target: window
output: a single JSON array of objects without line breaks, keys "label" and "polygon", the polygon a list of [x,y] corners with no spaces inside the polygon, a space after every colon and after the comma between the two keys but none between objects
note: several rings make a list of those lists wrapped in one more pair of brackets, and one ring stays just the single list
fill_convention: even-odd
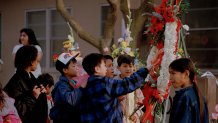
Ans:
[{"label": "window", "polygon": [[[66,38],[67,40],[67,36],[69,33],[70,32],[68,26],[66,22],[62,17],[56,10],[52,9],[45,9],[47,10],[32,11],[28,11],[26,14],[26,23],[27,27],[33,29],[36,35],[38,41],[43,51],[43,57],[41,62],[41,66],[44,68],[49,68],[54,66],[54,63],[52,57],[55,53],[60,54],[62,51],[63,46],[62,43]],[[68,8],[69,12],[71,11]]]},{"label": "window", "polygon": [[190,0],[190,11],[186,14],[184,19],[185,23],[189,25],[190,29],[190,35],[187,36],[187,41],[186,39],[188,52],[192,59],[196,62],[197,62],[197,66],[202,69],[217,69],[218,67],[218,20],[217,22],[218,14],[218,1],[216,0],[206,0],[208,1],[202,0]]}]

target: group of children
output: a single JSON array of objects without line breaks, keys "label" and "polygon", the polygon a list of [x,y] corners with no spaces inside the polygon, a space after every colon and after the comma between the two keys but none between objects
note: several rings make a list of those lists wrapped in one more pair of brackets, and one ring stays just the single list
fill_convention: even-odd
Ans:
[{"label": "group of children", "polygon": [[[36,112],[39,113],[45,113],[49,114],[49,118],[47,117],[47,123],[51,120],[55,123],[134,123],[140,123],[140,119],[144,112],[140,110],[144,98],[140,89],[151,68],[141,68],[136,71],[134,65],[134,60],[131,56],[125,55],[120,55],[117,60],[117,68],[121,74],[114,76],[113,58],[108,55],[104,55],[97,53],[92,53],[88,55],[83,59],[82,64],[83,68],[89,76],[86,84],[82,84],[80,87],[76,86],[78,82],[73,79],[79,75],[79,69],[77,65],[77,58],[78,54],[73,55],[69,53],[62,53],[56,62],[56,68],[61,74],[61,75],[58,81],[55,85],[52,76],[48,74],[43,74],[39,76],[37,80],[40,85],[44,88],[40,88],[41,93],[45,93],[47,96],[47,106],[48,111],[42,112]],[[198,92],[196,84],[193,81],[193,76],[194,72],[187,65],[192,63],[179,60],[174,62],[169,66],[170,70],[170,79],[175,87],[176,88],[186,88],[180,93],[192,93],[192,99],[197,102],[179,106],[184,106],[187,108],[185,116],[179,107],[175,107],[181,103],[183,98],[176,96],[176,100],[181,99],[181,100],[173,105],[172,112],[174,113],[170,118],[170,122],[176,122],[177,118],[184,118],[179,121],[196,122],[207,122],[208,115],[207,114],[207,106],[197,93],[193,94],[192,92]],[[37,99],[42,98],[38,92],[37,88],[33,87],[34,96],[26,95],[28,90],[27,83],[23,83],[19,85],[21,83],[13,84],[16,82],[11,79],[4,89],[4,91],[0,88],[0,122],[5,123],[9,122],[16,123],[25,122],[27,116],[29,119],[27,121],[31,121],[34,116],[28,117],[29,114],[22,115],[23,111],[19,109],[25,109],[27,114],[30,109],[24,107],[30,103],[37,104],[38,108],[43,108],[42,103],[38,103]],[[11,88],[15,86],[15,84],[17,89],[26,89],[25,93],[19,96],[19,90],[15,90],[14,94]],[[19,103],[16,99],[25,100],[31,98],[27,104]],[[198,114],[194,116],[187,111],[192,109],[195,113],[197,109]],[[185,94],[187,100],[191,99]],[[185,66],[184,70],[181,70],[182,66]],[[16,109],[14,106],[14,98],[16,105]],[[52,92],[51,89],[53,84],[54,86]],[[52,96],[51,98],[49,95],[50,91]],[[12,95],[10,98],[7,94]],[[19,66],[17,70],[21,70]],[[181,62],[185,64],[180,65]],[[32,76],[31,74],[26,76]],[[187,88],[189,92],[186,92]],[[34,109],[35,107],[30,107]],[[180,115],[176,114],[180,113]]]},{"label": "group of children", "polygon": [[[140,89],[151,68],[141,68],[136,71],[134,67],[134,59],[127,55],[120,55],[117,60],[117,68],[121,74],[114,76],[113,58],[108,55],[104,55],[97,53],[91,53],[84,58],[82,62],[82,66],[89,76],[86,87],[74,88],[73,84],[77,83],[72,78],[78,75],[78,68],[76,64],[76,59],[77,55],[73,56],[67,53],[62,53],[59,57],[56,63],[56,68],[62,75],[52,91],[52,96],[54,100],[54,106],[51,110],[50,116],[54,123],[60,123],[64,122],[69,123],[80,123],[78,122],[87,123],[139,123],[143,113],[140,107],[142,106],[142,102],[144,98]],[[208,123],[208,111],[206,103],[196,85],[194,78],[195,74],[193,64],[190,59],[182,58],[171,63],[169,67],[170,71],[170,80],[174,88],[179,89],[174,99],[175,100],[173,104],[169,122],[175,123],[176,122],[199,123],[201,122]],[[182,106],[182,109],[178,108]],[[193,115],[194,111],[196,115]]]},{"label": "group of children", "polygon": [[[56,62],[56,69],[62,74],[57,83],[56,83],[52,92],[52,97],[54,101],[54,107],[50,111],[50,116],[54,123],[59,123],[64,122],[68,123],[76,122],[74,123],[83,122],[91,122],[95,123],[99,122],[112,123],[120,123],[124,122],[137,121],[139,114],[132,114],[135,109],[127,109],[131,111],[127,111],[124,110],[124,108],[131,108],[141,104],[143,96],[139,99],[135,99],[139,102],[132,101],[134,102],[130,103],[132,100],[128,99],[128,93],[133,93],[135,96],[135,90],[141,87],[144,80],[148,73],[148,69],[142,68],[137,71],[133,74],[134,66],[133,58],[127,55],[120,56],[119,61],[119,70],[123,72],[119,75],[123,79],[114,79],[113,64],[113,58],[108,55],[104,55],[96,53],[92,53],[86,56],[83,60],[82,64],[84,69],[89,76],[87,83],[85,87],[75,88],[76,81],[73,80],[74,77],[78,76],[78,68],[76,64],[76,59],[77,55],[73,56],[68,53],[62,53]],[[123,101],[123,106],[119,105]],[[123,118],[123,114],[127,117]],[[124,111],[126,112],[126,115],[124,113]]]}]

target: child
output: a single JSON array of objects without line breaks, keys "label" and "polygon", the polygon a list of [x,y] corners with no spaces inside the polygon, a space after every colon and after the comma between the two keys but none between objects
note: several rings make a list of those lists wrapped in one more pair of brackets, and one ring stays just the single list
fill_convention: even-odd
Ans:
[{"label": "child", "polygon": [[169,69],[170,76],[170,80],[174,88],[177,89],[175,97],[173,99],[173,104],[172,109],[170,114],[169,123],[207,123],[209,122],[207,105],[197,86],[195,79],[195,75],[194,66],[191,60],[186,58],[182,58],[174,61],[170,64]]},{"label": "child", "polygon": [[90,76],[88,79],[87,85],[85,88],[81,89],[83,94],[80,107],[81,115],[81,121],[84,123],[88,123],[86,122],[93,123],[122,123],[122,112],[118,99],[119,96],[124,95],[133,91],[140,87],[146,77],[148,73],[148,69],[144,68],[139,69],[138,71],[134,73],[128,78],[127,77],[122,80],[116,80],[109,78],[105,77],[106,75],[107,69],[105,65],[104,58],[102,54],[95,53],[91,53],[85,57],[82,63],[84,69]]},{"label": "child", "polygon": [[77,82],[73,80],[73,78],[79,75],[79,70],[77,66],[77,62],[75,58],[80,54],[78,54],[74,55],[74,56],[69,53],[62,53],[58,58],[58,60],[56,62],[56,68],[61,74],[61,75],[58,82],[55,85],[53,90],[52,91],[52,97],[54,101],[54,106],[50,111],[50,117],[53,121],[55,123],[80,123],[79,107],[78,105],[81,97],[81,93],[80,89],[76,87]]},{"label": "child", "polygon": [[[144,97],[141,90],[139,89],[134,90],[136,91],[127,94],[123,96],[119,97],[121,105],[122,110],[124,115],[123,118],[123,123],[140,123],[140,118],[143,114],[144,113],[140,110],[137,110],[140,106],[141,105],[144,98]],[[114,77],[114,79],[118,79],[121,80],[125,78],[126,77],[128,77],[133,73],[134,69],[134,58],[128,55],[120,55],[117,60],[118,67],[117,65],[117,67],[121,74]]]},{"label": "child", "polygon": [[114,77],[114,73],[113,62],[113,58],[109,55],[104,55],[105,63],[105,64],[107,68],[107,70],[106,77],[113,78]]},{"label": "child", "polygon": [[18,114],[16,109],[14,105],[15,100],[12,98],[11,98],[5,93],[4,92],[2,89],[1,84],[0,86],[0,123],[21,123],[21,121]]},{"label": "child", "polygon": [[[50,112],[50,110],[53,106],[53,101],[51,96],[50,95],[53,84],[54,86],[54,81],[52,76],[50,74],[46,73],[39,75],[38,79],[37,77],[38,82],[44,86],[46,91],[47,100],[48,108],[48,115]],[[48,122],[46,123],[50,123],[50,119],[48,116]]]}]

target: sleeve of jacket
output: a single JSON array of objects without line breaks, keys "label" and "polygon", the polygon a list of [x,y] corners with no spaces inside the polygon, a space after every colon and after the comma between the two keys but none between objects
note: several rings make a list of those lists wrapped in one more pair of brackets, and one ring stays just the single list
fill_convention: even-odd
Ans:
[{"label": "sleeve of jacket", "polygon": [[146,68],[142,68],[132,74],[130,77],[126,77],[122,80],[117,80],[113,79],[105,78],[106,83],[106,87],[107,91],[110,95],[112,95],[116,97],[129,93],[135,90],[140,87],[141,87],[142,84],[147,76],[148,72],[148,69]]},{"label": "sleeve of jacket", "polygon": [[73,88],[69,87],[70,86],[64,83],[62,85],[61,83],[57,89],[57,93],[61,94],[60,95],[61,101],[63,101],[63,102],[73,106],[77,105],[79,103],[81,96],[81,90],[78,88]]},{"label": "sleeve of jacket", "polygon": [[12,78],[5,87],[4,90],[9,96],[15,99],[15,106],[21,119],[23,120],[30,115],[30,113],[33,109],[35,105],[36,101],[35,97],[33,95],[31,90],[29,90],[23,86],[22,81],[21,79]]}]

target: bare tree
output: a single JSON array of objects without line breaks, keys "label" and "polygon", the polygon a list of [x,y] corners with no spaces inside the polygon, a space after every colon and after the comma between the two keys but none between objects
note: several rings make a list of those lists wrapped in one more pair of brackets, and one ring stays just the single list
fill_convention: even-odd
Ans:
[{"label": "bare tree", "polygon": [[[86,41],[98,49],[99,49],[99,51],[103,53],[103,48],[106,47],[110,47],[112,44],[114,32],[114,28],[115,24],[118,14],[119,9],[122,13],[125,23],[126,26],[128,23],[127,15],[131,14],[130,13],[128,5],[128,0],[107,0],[110,6],[110,9],[107,15],[106,24],[105,22],[104,29],[104,33],[102,37],[103,38],[98,38],[92,35],[88,32],[83,29],[80,24],[76,21],[74,17],[70,15],[70,14],[66,9],[63,0],[56,0],[56,5],[57,9],[63,17],[70,25],[73,29],[73,30],[77,32],[79,37],[85,41]],[[147,4],[145,3],[150,1],[148,0],[140,0],[141,3],[139,7],[135,10],[134,11],[134,16],[132,16],[132,22],[130,30],[132,31],[131,35],[133,38],[133,43],[131,44],[133,48],[136,48],[137,44],[138,41],[139,43],[143,34],[144,24],[146,20],[146,16],[143,16],[143,13],[150,10]]]}]

